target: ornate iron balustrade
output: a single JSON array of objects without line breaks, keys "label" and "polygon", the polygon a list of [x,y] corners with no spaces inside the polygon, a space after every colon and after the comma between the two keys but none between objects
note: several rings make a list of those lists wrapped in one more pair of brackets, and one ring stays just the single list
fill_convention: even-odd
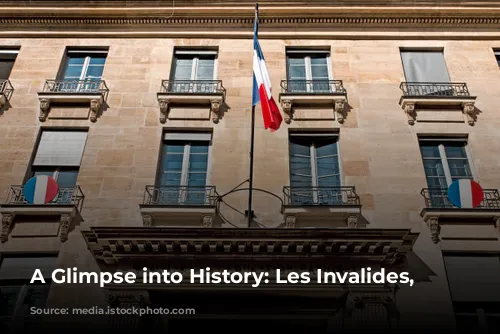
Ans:
[{"label": "ornate iron balustrade", "polygon": [[160,186],[148,185],[145,190],[143,202],[144,205],[184,206],[215,206],[216,202],[216,190],[215,186]]},{"label": "ornate iron balustrade", "polygon": [[[75,187],[69,188],[59,188],[57,196],[50,202],[45,205],[66,205],[71,204],[76,206],[79,211],[81,211],[85,197],[80,187],[77,184]],[[32,205],[25,200],[24,192],[24,185],[14,185],[10,186],[5,204],[18,205]]]},{"label": "ornate iron balustrade", "polygon": [[420,82],[403,82],[400,84],[400,88],[403,92],[403,96],[410,97],[445,97],[449,98],[460,97],[471,97],[466,83],[442,83]]},{"label": "ornate iron balustrade", "polygon": [[3,94],[7,100],[11,100],[10,99],[13,93],[14,89],[9,80],[0,80],[0,94]]},{"label": "ornate iron balustrade", "polygon": [[342,80],[281,80],[281,87],[282,93],[290,94],[333,94],[342,95],[347,94],[343,84]]},{"label": "ornate iron balustrade", "polygon": [[222,80],[162,80],[161,88],[159,93],[178,94],[220,94],[225,95],[226,91],[222,84]]},{"label": "ornate iron balustrade", "polygon": [[[424,197],[426,208],[458,208],[452,204],[447,195],[448,189],[442,188],[423,188],[420,194]],[[480,205],[476,208],[483,209],[500,209],[500,195],[497,189],[483,189],[484,194],[484,198]]]},{"label": "ornate iron balustrade", "polygon": [[355,193],[355,187],[351,186],[341,187],[295,187],[285,186],[283,190],[285,198],[284,204],[288,206],[306,206],[311,205],[322,206],[338,206],[361,205],[359,196]]},{"label": "ornate iron balustrade", "polygon": [[104,80],[98,79],[89,79],[85,80],[46,80],[43,88],[43,92],[48,93],[72,93],[76,94],[81,93],[89,93],[100,94],[104,96],[105,98],[109,91],[109,90]]}]

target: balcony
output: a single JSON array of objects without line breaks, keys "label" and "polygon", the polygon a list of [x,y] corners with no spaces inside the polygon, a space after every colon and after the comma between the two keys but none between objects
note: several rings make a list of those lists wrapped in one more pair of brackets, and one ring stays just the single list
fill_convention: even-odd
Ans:
[{"label": "balcony", "polygon": [[361,213],[361,205],[359,196],[356,194],[355,187],[291,187],[287,186],[283,188],[284,196],[284,212],[286,227],[290,228],[297,227],[315,227],[322,228],[345,227],[357,227],[359,217]]},{"label": "balcony", "polygon": [[15,222],[15,218],[23,216],[50,217],[56,217],[59,221],[59,237],[62,242],[65,242],[71,229],[78,223],[82,221],[81,212],[85,196],[79,186],[68,188],[60,188],[55,199],[46,204],[31,204],[27,202],[24,196],[24,186],[20,185],[12,185],[9,189],[6,201],[0,207],[0,212],[2,215],[2,222],[1,241],[6,242]]},{"label": "balcony", "polygon": [[161,86],[160,92],[157,93],[158,102],[160,107],[160,123],[165,123],[169,116],[171,106],[179,105],[190,106],[188,105],[205,106],[209,106],[211,119],[214,123],[218,123],[221,116],[221,107],[225,99],[226,91],[222,84],[222,80],[163,80]]},{"label": "balcony", "polygon": [[422,111],[432,109],[431,117],[430,121],[435,121],[432,117],[433,113],[437,118],[439,111],[452,109],[459,110],[463,113],[466,122],[470,125],[474,125],[476,120],[475,103],[476,97],[470,95],[467,85],[464,83],[424,83],[402,82],[400,86],[402,93],[399,103],[407,116],[409,125],[414,125],[417,118],[418,111]]},{"label": "balcony", "polygon": [[425,188],[420,192],[425,201],[425,207],[421,212],[421,216],[424,220],[431,231],[431,235],[434,242],[438,242],[442,224],[472,224],[476,226],[483,224],[491,226],[494,223],[500,229],[500,195],[497,189],[483,189],[484,194],[484,198],[480,205],[475,208],[459,208],[453,205],[448,198],[447,193],[448,189],[434,188]]},{"label": "balcony", "polygon": [[39,119],[42,123],[47,119],[51,105],[55,103],[64,104],[82,104],[90,106],[90,115],[89,117],[92,122],[96,122],[98,117],[105,102],[109,91],[104,80],[96,79],[90,79],[86,80],[46,80],[42,91],[37,93],[40,103],[40,110]]},{"label": "balcony", "polygon": [[215,186],[205,186],[201,187],[191,186],[156,186],[150,185],[145,188],[143,203],[140,208],[143,219],[144,226],[157,226],[198,227],[202,226],[207,227],[212,227],[212,221],[216,212],[216,204],[217,196]]},{"label": "balcony", "polygon": [[[333,106],[336,117],[339,123],[343,123],[345,116],[344,110],[347,103],[347,93],[341,80],[281,80],[281,91],[279,98],[285,117],[286,123],[290,123],[293,118],[294,108],[296,106],[324,105]],[[317,116],[316,119],[321,117]]]},{"label": "balcony", "polygon": [[0,111],[2,111],[6,109],[10,106],[9,102],[14,90],[9,80],[0,80]]}]

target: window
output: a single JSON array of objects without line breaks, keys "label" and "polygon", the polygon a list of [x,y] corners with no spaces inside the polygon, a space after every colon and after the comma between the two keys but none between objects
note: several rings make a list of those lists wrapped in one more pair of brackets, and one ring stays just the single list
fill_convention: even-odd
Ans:
[{"label": "window", "polygon": [[209,148],[211,140],[211,133],[185,133],[181,132],[175,133],[168,132],[165,133],[160,164],[160,171],[157,179],[158,193],[158,202],[165,204],[204,204],[206,200],[206,187],[208,163]]},{"label": "window", "polygon": [[[32,256],[30,257],[5,257],[1,260],[0,267],[0,327],[4,329],[6,328],[13,329],[36,328],[39,317],[30,315],[30,308],[35,307],[44,308],[49,290],[52,270],[56,269],[57,260],[57,256]],[[35,270],[40,268],[47,284],[38,283],[28,284]]]},{"label": "window", "polygon": [[14,64],[16,58],[19,51],[17,50],[4,50],[0,49],[0,81],[9,79],[10,74]]},{"label": "window", "polygon": [[101,50],[68,50],[66,56],[60,79],[65,82],[60,85],[60,91],[87,91],[98,90],[102,76],[107,55],[107,51]]},{"label": "window", "polygon": [[341,178],[338,149],[338,135],[295,133],[290,134],[290,135],[290,179],[292,200],[292,204],[332,204],[339,203],[342,199],[342,194],[340,189],[341,183]]},{"label": "window", "polygon": [[457,324],[460,333],[498,333],[500,329],[500,286],[497,281],[500,276],[500,258],[498,255],[484,254],[444,254],[444,261],[451,295],[454,307]]},{"label": "window", "polygon": [[174,60],[172,75],[171,75],[173,83],[170,90],[186,93],[190,92],[205,93],[215,92],[217,87],[214,81],[216,77],[216,63],[217,51],[213,51],[207,50],[203,51],[187,50],[176,50]]},{"label": "window", "polygon": [[70,201],[77,179],[80,165],[87,137],[87,131],[43,130],[40,138],[35,156],[32,163],[30,176],[43,175],[47,175],[53,177],[57,182],[60,189],[59,193],[59,197],[55,199],[58,202]]},{"label": "window", "polygon": [[494,51],[495,55],[497,62],[497,63],[500,68],[500,51],[495,51],[495,53]]},{"label": "window", "polygon": [[314,50],[305,51],[303,50],[287,50],[287,70],[288,92],[331,92],[335,91],[334,85],[330,85],[329,79],[330,81],[332,79],[330,59],[330,55],[328,51]]},{"label": "window", "polygon": [[406,81],[409,85],[407,94],[417,96],[429,95],[446,96],[454,96],[454,92],[453,87],[449,84],[450,80],[446,64],[444,58],[443,53],[439,51],[423,51],[401,51],[401,55]]}]

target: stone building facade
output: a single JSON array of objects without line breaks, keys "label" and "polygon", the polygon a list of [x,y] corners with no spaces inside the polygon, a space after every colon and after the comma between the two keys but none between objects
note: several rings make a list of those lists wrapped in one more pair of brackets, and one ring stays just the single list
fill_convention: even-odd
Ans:
[{"label": "stone building facade", "polygon": [[[259,305],[251,290],[240,286],[232,290],[191,286],[180,291],[162,286],[76,286],[71,284],[36,286],[27,284],[34,268],[76,267],[80,270],[139,270],[144,265],[182,269],[190,263],[231,268],[238,264],[279,268],[287,258],[292,268],[324,266],[335,268],[383,267],[408,269],[416,281],[415,286],[277,287],[259,293],[266,296],[278,293],[266,307],[254,306],[232,315],[231,326],[251,326],[253,317],[274,312],[281,325],[327,331],[362,328],[362,324],[405,330],[435,328],[496,332],[500,326],[500,268],[499,125],[500,4],[496,1],[439,1],[434,5],[412,1],[289,1],[261,1],[259,37],[271,78],[274,97],[285,119],[278,131],[272,133],[264,129],[259,106],[256,111],[253,210],[255,215],[249,230],[245,213],[247,208],[251,119],[254,2],[244,1],[140,1],[69,1],[63,5],[42,1],[0,1],[1,112],[0,117],[0,191],[6,199],[1,206],[0,285],[2,292],[2,326],[19,329],[38,323],[25,313],[28,306],[81,307],[116,305],[160,305],[193,307],[195,294],[206,293],[214,308],[198,308],[205,325],[220,328],[218,320],[231,312],[223,305],[240,305],[247,297],[251,305]],[[455,179],[475,179],[484,189],[484,201],[475,209],[459,209],[450,203],[445,192]],[[51,175],[60,184],[57,198],[48,204],[28,205],[22,188],[33,175]],[[192,318],[148,319],[101,317],[93,322],[127,327],[159,325],[174,332],[190,327]],[[85,316],[56,320],[73,324],[89,321]]]}]

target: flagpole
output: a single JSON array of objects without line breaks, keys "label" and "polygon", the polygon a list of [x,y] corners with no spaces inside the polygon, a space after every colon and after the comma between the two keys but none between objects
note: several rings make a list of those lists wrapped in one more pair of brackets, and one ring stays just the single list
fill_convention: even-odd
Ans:
[{"label": "flagpole", "polygon": [[[255,106],[252,102],[251,128],[251,137],[250,154],[249,152],[250,157],[249,186],[248,211],[248,228],[251,228],[251,224],[253,219],[252,203],[253,187],[253,174],[254,152],[254,147],[255,125]],[[258,20],[258,3],[256,3],[255,12],[255,20]]]}]

